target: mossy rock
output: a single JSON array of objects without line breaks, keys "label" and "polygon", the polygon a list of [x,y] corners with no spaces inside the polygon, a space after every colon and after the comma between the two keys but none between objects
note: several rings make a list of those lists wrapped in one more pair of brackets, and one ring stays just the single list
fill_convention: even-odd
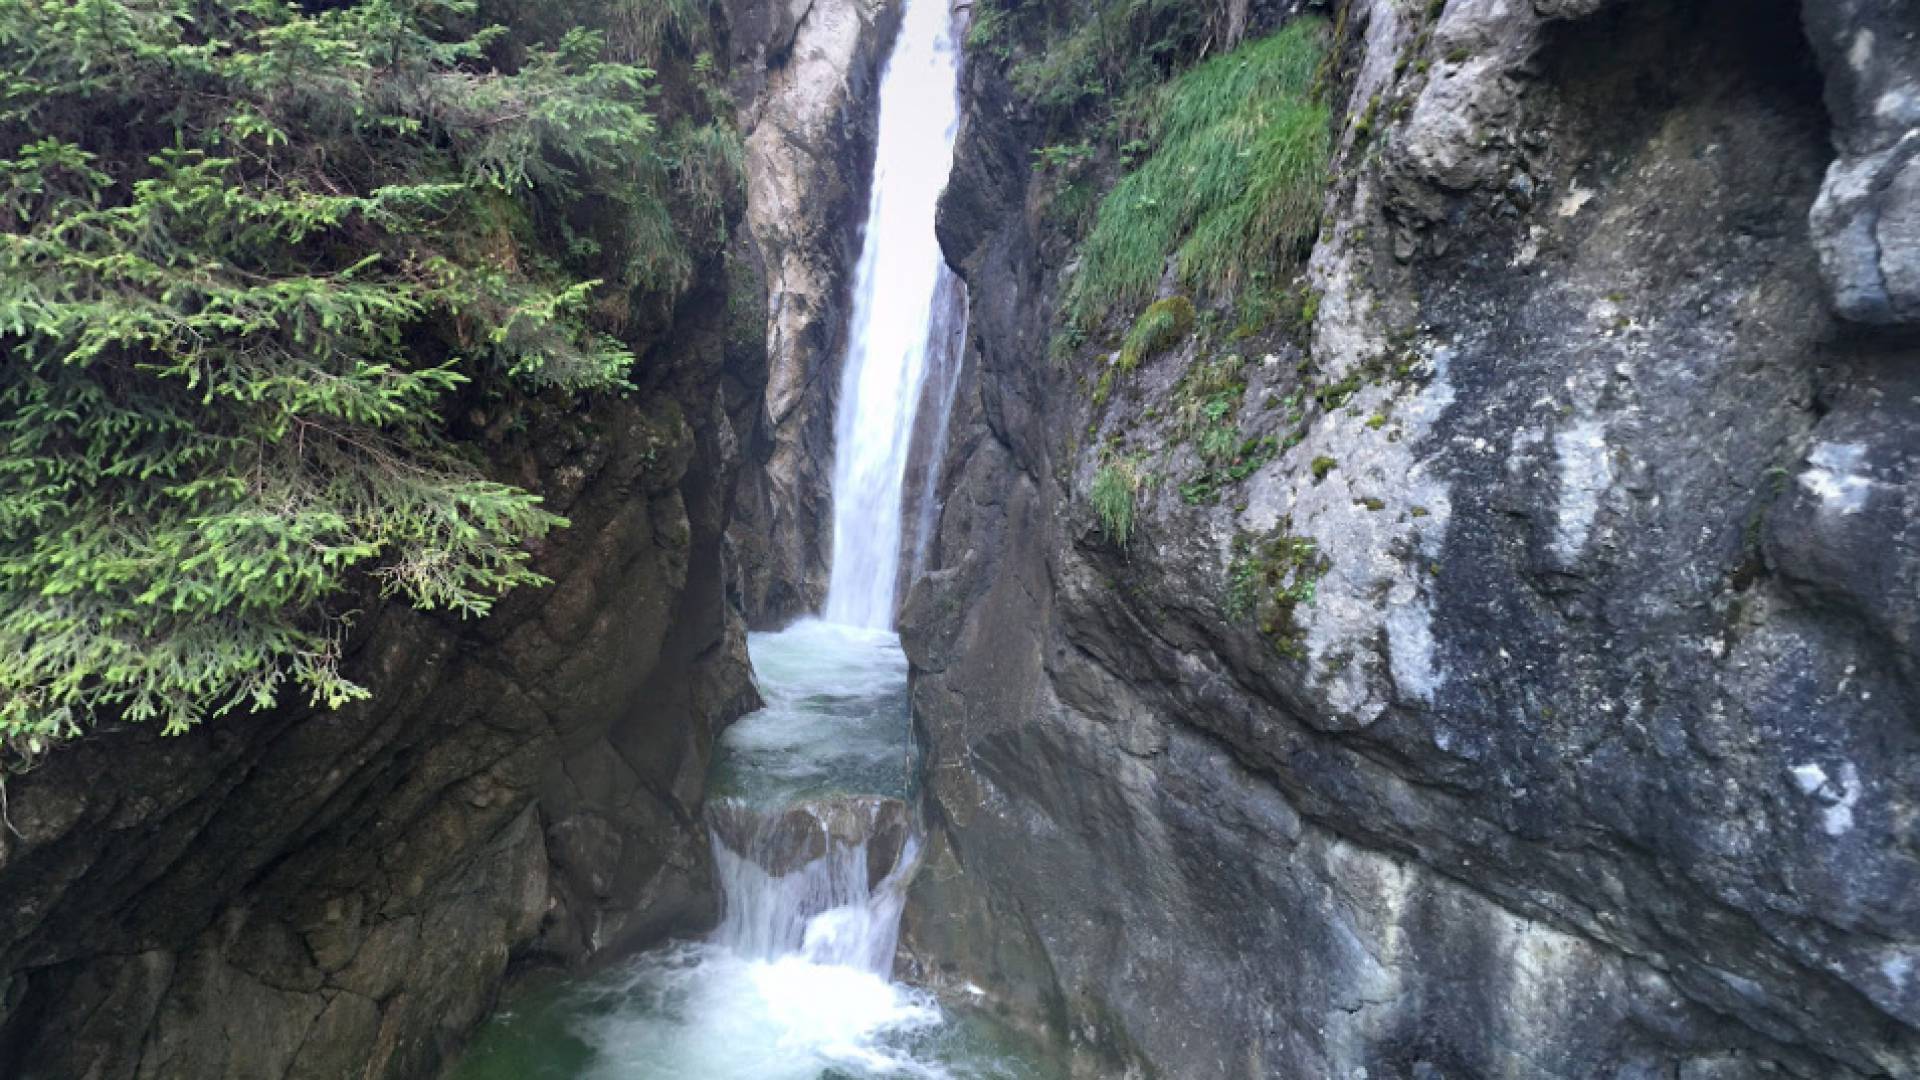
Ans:
[{"label": "mossy rock", "polygon": [[1283,522],[1279,530],[1261,539],[1243,535],[1235,538],[1233,559],[1229,567],[1225,612],[1233,619],[1250,618],[1279,654],[1289,659],[1303,660],[1306,654],[1304,625],[1300,622],[1299,609],[1314,602],[1319,581],[1333,565],[1314,540],[1290,533],[1290,522]]}]

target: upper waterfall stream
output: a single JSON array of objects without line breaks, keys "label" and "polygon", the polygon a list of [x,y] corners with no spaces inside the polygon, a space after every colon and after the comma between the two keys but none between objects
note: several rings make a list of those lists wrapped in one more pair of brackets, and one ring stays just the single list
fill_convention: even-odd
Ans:
[{"label": "upper waterfall stream", "polygon": [[[892,628],[901,573],[907,476],[917,414],[933,367],[935,408],[951,399],[953,350],[964,332],[964,291],[944,263],[934,232],[935,209],[951,165],[957,118],[957,52],[947,0],[906,0],[901,29],[881,81],[875,174],[838,408],[832,577],[823,617],[749,639],[764,708],[732,725],[719,742],[707,807],[722,917],[708,939],[660,947],[605,974],[525,993],[487,1026],[453,1075],[459,1080],[846,1080],[899,1077],[1034,1078],[1053,1075],[984,1017],[952,1013],[925,991],[891,982],[902,909],[920,851],[910,813],[907,666]],[[919,506],[913,546],[924,546],[929,508]],[[930,500],[934,475],[927,465],[916,498]],[[939,423],[923,458],[936,456],[946,425]]]},{"label": "upper waterfall stream", "polygon": [[935,231],[936,208],[951,168],[959,113],[957,90],[959,56],[944,0],[908,0],[900,34],[881,80],[875,166],[864,242],[855,277],[854,305],[837,411],[831,578],[823,617],[841,625],[892,628],[902,545],[905,477],[920,403],[934,350],[946,340],[958,289],[941,253]]}]

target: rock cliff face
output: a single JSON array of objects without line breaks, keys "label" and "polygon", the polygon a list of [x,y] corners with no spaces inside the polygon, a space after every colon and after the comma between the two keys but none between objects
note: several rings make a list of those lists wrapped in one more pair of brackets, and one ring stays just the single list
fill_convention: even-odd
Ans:
[{"label": "rock cliff face", "polygon": [[755,627],[774,627],[820,607],[825,596],[831,552],[831,489],[835,413],[851,303],[851,289],[872,170],[879,73],[900,14],[898,0],[793,0],[760,8],[757,19],[738,19],[735,70],[743,73],[736,92],[747,105],[750,235],[766,271],[768,375],[764,406],[746,445],[752,465],[740,486],[731,538],[748,617]]},{"label": "rock cliff face", "polygon": [[[942,238],[971,288],[972,321],[933,570],[908,599],[906,628],[933,837],[905,930],[913,964],[1071,1039],[1090,1075],[1199,1077],[1858,1077],[1920,1075],[1920,542],[1920,391],[1909,286],[1914,15],[1901,3],[1601,0],[1358,0],[1342,6],[1338,174],[1307,275],[1318,305],[1305,339],[1250,358],[1239,422],[1247,436],[1299,436],[1214,501],[1180,496],[1198,460],[1170,429],[1164,404],[1198,345],[1147,362],[1099,403],[1078,370],[1045,360],[1070,260],[1030,157],[1042,134],[996,64],[976,63]],[[1115,450],[1153,462],[1129,545],[1107,539],[1082,494]],[[1292,559],[1293,598],[1257,596],[1270,563]],[[1292,16],[1287,5],[1253,4],[1254,33]]]},{"label": "rock cliff face", "polygon": [[431,1077],[491,1005],[511,962],[528,958],[575,964],[713,919],[711,854],[700,812],[716,729],[754,704],[741,615],[728,604],[722,540],[739,463],[733,430],[752,421],[763,395],[758,356],[728,347],[725,275],[718,252],[706,252],[695,286],[672,310],[635,310],[629,337],[644,349],[634,393],[518,430],[519,417],[479,405],[460,422],[499,469],[572,521],[535,551],[535,567],[556,584],[511,594],[488,619],[463,623],[371,602],[351,641],[350,674],[376,696],[338,712],[229,717],[169,739],[149,725],[106,726],[51,754],[32,772],[7,778],[0,842],[0,1075],[21,1079]]},{"label": "rock cliff face", "polygon": [[1920,13],[1896,0],[1838,0],[1805,6],[1807,30],[1827,74],[1827,100],[1834,118],[1836,155],[1813,211],[1812,227],[1823,271],[1834,291],[1836,308],[1844,317],[1872,324],[1912,324],[1920,320]]}]

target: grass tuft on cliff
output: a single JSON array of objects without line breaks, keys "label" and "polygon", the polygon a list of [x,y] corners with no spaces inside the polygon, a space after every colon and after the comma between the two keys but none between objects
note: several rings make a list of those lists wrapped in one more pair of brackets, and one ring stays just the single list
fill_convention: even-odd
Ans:
[{"label": "grass tuft on cliff", "polygon": [[1132,373],[1143,360],[1156,356],[1177,344],[1193,331],[1196,320],[1196,309],[1187,297],[1175,296],[1158,301],[1148,306],[1123,340],[1118,366],[1122,372]]},{"label": "grass tuft on cliff", "polygon": [[[633,297],[677,293],[691,276],[686,230],[716,198],[736,157],[726,135],[701,126],[680,140],[655,131],[656,73],[620,58],[568,1],[488,7],[521,29],[485,25],[476,0],[366,0],[321,11],[275,0],[16,0],[0,7],[0,657],[0,746],[33,751],[105,714],[161,722],[172,733],[213,714],[268,708],[290,696],[333,708],[368,695],[339,666],[353,601],[368,585],[422,608],[484,616],[503,592],[540,582],[525,543],[565,524],[532,492],[490,476],[484,454],[447,419],[483,410],[572,409],[577,395],[624,388],[636,358],[617,334]],[[694,8],[682,3],[648,31],[669,34]]]},{"label": "grass tuft on cliff", "polygon": [[1152,298],[1170,258],[1182,283],[1201,294],[1222,295],[1295,256],[1315,237],[1330,151],[1328,108],[1313,95],[1313,84],[1325,52],[1327,31],[1321,19],[1298,19],[1275,34],[1193,68],[1159,90],[1145,112],[1153,117],[1150,155],[1105,196],[1094,227],[1081,247],[1081,265],[1067,293],[1066,310],[1073,324],[1088,328],[1119,308],[1131,307]]},{"label": "grass tuft on cliff", "polygon": [[1104,536],[1122,548],[1127,547],[1133,532],[1136,498],[1146,479],[1136,462],[1122,457],[1103,465],[1094,476],[1088,496]]}]

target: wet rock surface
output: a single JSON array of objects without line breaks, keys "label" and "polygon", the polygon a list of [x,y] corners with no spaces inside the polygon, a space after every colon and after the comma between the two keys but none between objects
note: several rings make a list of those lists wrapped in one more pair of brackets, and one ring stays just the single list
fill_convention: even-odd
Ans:
[{"label": "wet rock surface", "polygon": [[871,795],[848,795],[815,800],[776,811],[752,809],[734,802],[709,806],[707,820],[717,840],[775,877],[787,875],[827,855],[830,848],[866,848],[869,890],[876,888],[898,865],[910,831],[906,805],[901,800]]},{"label": "wet rock surface", "polygon": [[[1293,445],[1213,504],[1190,505],[1170,475],[1140,495],[1133,543],[1113,545],[1081,498],[1111,438],[1173,441],[1144,407],[1174,384],[1192,349],[1151,362],[1106,410],[1045,359],[1064,263],[1039,212],[1029,154],[1041,136],[992,70],[976,71],[941,237],[971,287],[972,321],[933,571],[909,597],[905,623],[933,835],[907,914],[906,948],[928,978],[982,987],[1005,1013],[1073,1041],[1088,1075],[1408,1077],[1896,1077],[1920,1072],[1920,817],[1913,470],[1920,453],[1915,358],[1908,340],[1865,331],[1834,280],[1818,204],[1851,151],[1817,5],[1565,3],[1454,0],[1427,13],[1383,0],[1353,5],[1340,172],[1308,276],[1320,300],[1308,349],[1319,383],[1300,386],[1295,355],[1253,365],[1247,401],[1351,384]],[[1326,565],[1284,641],[1232,611],[1236,538],[1309,542]],[[1369,136],[1350,122],[1377,94],[1379,122]]]}]

